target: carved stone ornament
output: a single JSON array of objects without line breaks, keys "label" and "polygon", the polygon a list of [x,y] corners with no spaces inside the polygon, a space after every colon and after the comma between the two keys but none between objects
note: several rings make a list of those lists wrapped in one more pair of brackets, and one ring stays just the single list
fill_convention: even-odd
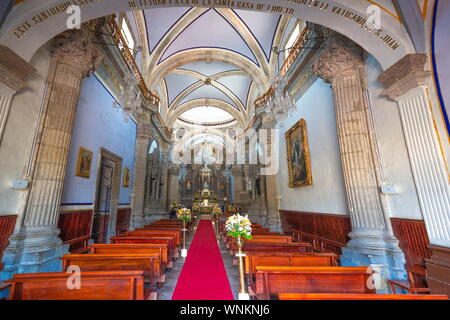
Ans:
[{"label": "carved stone ornament", "polygon": [[363,56],[364,52],[362,48],[352,41],[344,36],[338,35],[335,40],[322,54],[314,66],[314,71],[317,75],[325,80],[325,81],[330,82],[338,75],[348,70],[360,67],[364,65]]},{"label": "carved stone ornament", "polygon": [[103,58],[97,48],[91,41],[91,30],[90,32],[84,24],[81,29],[68,30],[60,34],[54,38],[53,42],[52,55],[61,63],[72,67],[79,71],[85,77],[92,73],[101,62]]},{"label": "carved stone ornament", "polygon": [[137,134],[138,138],[140,138],[151,139],[154,135],[154,133],[151,127],[151,124],[149,123],[139,122],[138,125],[138,130]]},{"label": "carved stone ornament", "polygon": [[427,86],[432,72],[424,69],[428,60],[427,55],[423,54],[410,54],[400,60],[384,72],[378,77],[379,81],[388,87],[383,92],[383,94],[394,100],[413,89],[422,86]]}]

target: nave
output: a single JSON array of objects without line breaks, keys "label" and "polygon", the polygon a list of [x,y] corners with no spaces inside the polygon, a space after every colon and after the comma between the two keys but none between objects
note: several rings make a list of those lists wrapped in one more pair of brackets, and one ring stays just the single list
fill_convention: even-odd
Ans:
[{"label": "nave", "polygon": [[[215,1],[73,0],[2,0],[0,7],[0,299],[125,299],[136,300],[233,299],[238,300],[321,299],[439,299],[450,294],[450,100],[449,53],[450,0],[269,0],[223,1],[219,8]],[[184,228],[180,216],[192,214],[195,218]]]},{"label": "nave", "polygon": [[[390,295],[376,294],[374,272],[370,267],[342,267],[336,254],[329,252],[317,252],[310,243],[295,241],[292,236],[271,231],[259,225],[252,224],[252,239],[244,241],[243,247],[224,230],[225,218],[202,217],[188,223],[173,219],[159,220],[134,231],[127,231],[121,236],[111,238],[111,244],[92,244],[84,253],[64,255],[61,259],[63,272],[17,274],[2,287],[10,289],[9,299],[18,300],[152,300],[161,299],[184,300],[232,300],[244,294],[256,300],[448,300],[446,295],[412,294]],[[188,248],[186,257],[180,257],[181,248]],[[243,272],[238,280],[234,269],[241,268]]]}]

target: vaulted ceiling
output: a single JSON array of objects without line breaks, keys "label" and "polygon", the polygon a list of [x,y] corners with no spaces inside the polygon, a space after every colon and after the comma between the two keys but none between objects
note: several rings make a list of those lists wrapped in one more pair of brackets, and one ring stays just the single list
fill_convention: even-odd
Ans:
[{"label": "vaulted ceiling", "polygon": [[205,106],[218,107],[227,113],[217,112],[217,118],[209,121],[216,123],[228,122],[231,115],[240,126],[245,126],[251,118],[251,106],[255,98],[267,90],[276,65],[276,54],[272,52],[272,47],[279,47],[290,18],[275,14],[220,8],[180,8],[157,8],[147,9],[136,15],[137,19],[144,48],[142,70],[150,90],[154,90],[162,99],[161,113],[169,127],[173,126],[179,117],[190,122],[195,122],[195,112],[183,117],[183,112],[196,107],[199,116],[203,109],[197,107]]}]

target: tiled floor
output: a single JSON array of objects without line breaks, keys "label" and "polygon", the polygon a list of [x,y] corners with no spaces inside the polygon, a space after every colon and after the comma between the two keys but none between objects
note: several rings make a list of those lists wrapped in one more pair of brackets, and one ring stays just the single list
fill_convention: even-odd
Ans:
[{"label": "tiled floor", "polygon": [[[177,281],[182,269],[185,258],[179,257],[174,264],[173,268],[166,273],[166,281],[163,286],[158,292],[158,300],[170,300],[175,289]],[[228,277],[233,294],[235,299],[237,299],[239,288],[238,267],[233,265],[233,259],[230,255],[228,250],[223,242],[224,241],[219,241],[219,246]],[[187,246],[189,249],[189,246],[192,241],[196,229],[187,237]]]}]

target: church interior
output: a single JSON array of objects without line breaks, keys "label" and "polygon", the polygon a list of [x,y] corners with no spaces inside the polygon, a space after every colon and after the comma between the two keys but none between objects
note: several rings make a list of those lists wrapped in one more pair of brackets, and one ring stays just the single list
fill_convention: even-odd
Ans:
[{"label": "church interior", "polygon": [[450,295],[450,65],[448,33],[450,26],[450,0],[248,0],[244,1],[98,0],[3,0],[0,6],[0,300],[447,300]]}]

